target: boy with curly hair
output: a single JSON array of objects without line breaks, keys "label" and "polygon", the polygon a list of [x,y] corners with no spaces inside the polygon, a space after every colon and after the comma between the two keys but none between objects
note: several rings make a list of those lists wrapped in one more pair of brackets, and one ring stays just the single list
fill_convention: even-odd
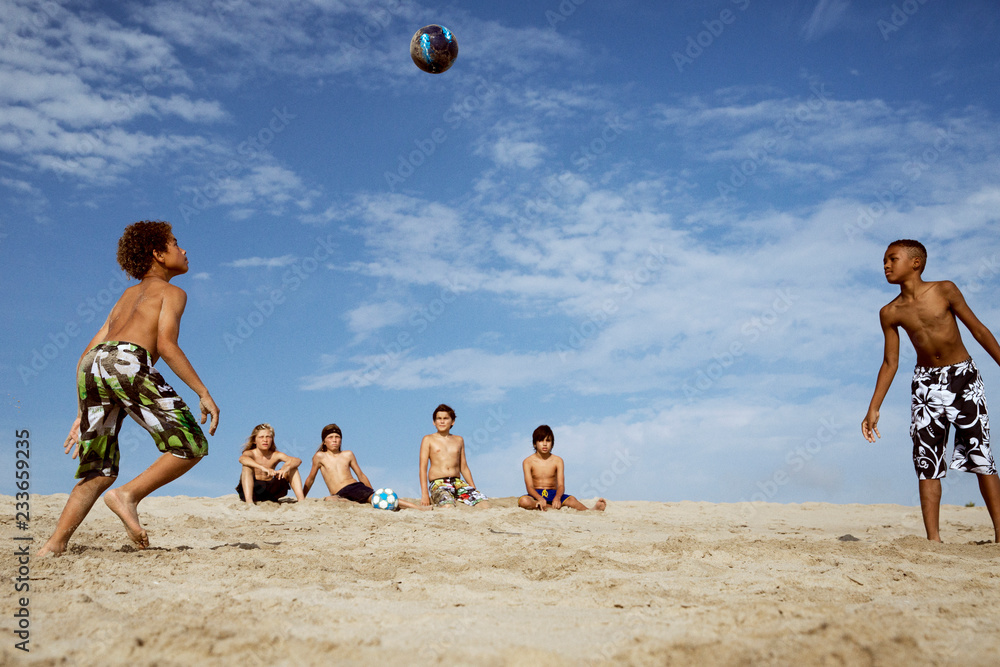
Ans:
[{"label": "boy with curly hair", "polygon": [[[923,520],[928,540],[941,541],[939,530],[939,513],[942,490],[940,479],[944,477],[948,467],[976,474],[982,495],[994,526],[996,542],[1000,543],[1000,483],[989,444],[989,423],[982,381],[977,368],[963,344],[956,320],[961,321],[992,358],[1000,365],[1000,346],[991,332],[974,314],[958,288],[950,281],[926,282],[922,278],[927,256],[926,248],[917,241],[905,239],[892,242],[884,253],[883,268],[888,283],[900,286],[900,294],[880,310],[879,316],[885,342],[884,358],[878,373],[875,390],[862,425],[863,436],[872,444],[880,434],[878,430],[879,410],[898,368],[899,327],[906,332],[916,351],[916,365],[913,376],[910,431]],[[953,458],[949,466],[945,456],[949,430],[953,423],[956,430]]]},{"label": "boy with curly hair", "polygon": [[[160,357],[199,396],[202,425],[211,414],[209,433],[214,435],[219,421],[219,409],[178,344],[179,325],[186,303],[186,292],[168,282],[189,270],[185,251],[179,247],[169,222],[141,221],[128,226],[119,241],[117,259],[124,271],[141,282],[126,289],[81,357],[77,367],[78,413],[63,448],[81,461],[75,477],[81,480],[73,489],[53,533],[37,555],[57,555],[65,551],[69,539],[102,493],[107,506],[122,520],[129,538],[141,550],[149,546],[148,537],[138,518],[137,505],[146,495],[190,470],[208,451],[207,439],[185,403],[152,366]],[[149,432],[162,454],[152,465],[129,483],[103,494],[117,478],[119,467],[118,433],[127,413]]]}]

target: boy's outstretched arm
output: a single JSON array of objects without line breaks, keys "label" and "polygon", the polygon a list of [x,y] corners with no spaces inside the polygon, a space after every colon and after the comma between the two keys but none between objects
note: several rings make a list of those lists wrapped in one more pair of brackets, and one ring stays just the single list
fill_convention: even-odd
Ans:
[{"label": "boy's outstretched arm", "polygon": [[354,472],[360,482],[364,484],[370,488],[374,488],[367,477],[362,471],[355,457],[352,452],[350,463],[351,468]]},{"label": "boy's outstretched arm", "polygon": [[431,504],[428,491],[428,481],[429,449],[429,436],[424,436],[421,442],[419,457],[419,477],[421,493],[421,505],[425,505],[429,506]]},{"label": "boy's outstretched arm", "polygon": [[557,479],[557,486],[552,505],[553,509],[560,509],[562,505],[562,496],[565,492],[564,473],[564,463],[561,457],[554,456],[556,465]]},{"label": "boy's outstretched arm", "polygon": [[178,343],[180,321],[186,305],[186,293],[176,286],[167,285],[164,292],[158,324],[157,352],[180,379],[186,383],[200,398],[201,423],[205,425],[207,417],[211,415],[210,435],[214,435],[219,421],[219,409]]},{"label": "boy's outstretched arm", "polygon": [[878,372],[875,390],[866,415],[862,423],[863,436],[871,443],[875,442],[876,436],[881,437],[877,427],[880,406],[891,385],[898,367],[899,347],[898,323],[890,321],[886,305],[880,312],[880,322],[885,340],[883,361]]},{"label": "boy's outstretched arm", "polygon": [[315,480],[315,478],[321,466],[318,459],[319,453],[317,452],[312,459],[312,465],[309,473],[303,483],[303,496],[307,496],[308,492]]},{"label": "boy's outstretched arm", "polygon": [[966,302],[959,288],[949,281],[943,284],[945,294],[948,299],[953,313],[968,329],[975,339],[994,360],[1000,366],[1000,345],[993,334],[976,316]]},{"label": "boy's outstretched arm", "polygon": [[467,463],[464,444],[464,440],[463,439],[460,449],[460,468],[462,476],[469,485],[477,488],[472,477],[471,471]]}]

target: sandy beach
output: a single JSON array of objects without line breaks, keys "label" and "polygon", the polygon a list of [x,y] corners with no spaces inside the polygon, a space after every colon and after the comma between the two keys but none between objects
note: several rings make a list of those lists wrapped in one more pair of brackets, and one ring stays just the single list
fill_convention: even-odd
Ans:
[{"label": "sandy beach", "polygon": [[[942,507],[943,546],[923,540],[918,508],[891,505],[654,503],[613,501],[606,512],[528,512],[516,508],[516,498],[495,499],[493,508],[389,512],[317,499],[247,508],[234,495],[226,498],[152,497],[139,507],[152,544],[145,552],[130,547],[119,520],[100,502],[78,531],[66,556],[30,561],[30,654],[18,651],[9,632],[0,652],[0,664],[151,665],[417,664],[545,665],[791,665],[995,665],[1000,657],[1000,555],[985,508]],[[67,495],[33,496],[31,531],[36,549],[47,537]],[[17,562],[9,547],[1,567],[7,584],[4,605],[10,627]],[[9,511],[2,521],[8,546],[17,531]]]}]

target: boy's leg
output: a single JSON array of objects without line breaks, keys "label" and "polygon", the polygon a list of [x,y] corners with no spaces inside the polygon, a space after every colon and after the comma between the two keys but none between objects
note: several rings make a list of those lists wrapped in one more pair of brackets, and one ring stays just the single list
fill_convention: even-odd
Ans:
[{"label": "boy's leg", "polygon": [[921,509],[928,540],[941,542],[939,531],[939,521],[940,503],[942,492],[940,479],[918,479]]},{"label": "boy's leg", "polygon": [[977,476],[981,493],[986,507],[990,515],[995,531],[994,543],[1000,543],[1000,478],[997,474],[987,475],[978,474]]},{"label": "boy's leg", "polygon": [[293,475],[290,481],[290,485],[296,497],[297,501],[303,501],[305,497],[303,490],[301,478],[297,469],[293,473]]},{"label": "boy's leg", "polygon": [[253,491],[255,478],[254,475],[253,468],[246,466],[242,466],[240,482],[243,492],[245,504],[254,505]]},{"label": "boy's leg", "polygon": [[518,505],[523,509],[530,510],[539,509],[538,502],[532,496],[528,495],[522,495],[518,500]]},{"label": "boy's leg", "polygon": [[430,506],[425,506],[418,504],[416,504],[400,499],[398,501],[400,509],[414,509],[427,511],[433,508]]},{"label": "boy's leg", "polygon": [[165,452],[153,464],[134,479],[126,484],[110,491],[105,496],[105,503],[122,521],[129,537],[139,548],[146,548],[149,544],[147,536],[139,521],[137,510],[138,503],[153,491],[181,476],[197,464],[202,458],[180,458]]},{"label": "boy's leg", "polygon": [[60,516],[53,534],[37,553],[38,557],[61,554],[65,549],[71,536],[92,508],[98,497],[114,483],[115,477],[92,475],[76,484]]},{"label": "boy's leg", "polygon": [[[588,508],[574,496],[570,495],[562,504],[562,505],[576,510],[583,511],[590,509]],[[606,506],[606,501],[602,498],[598,498],[595,505],[592,509],[598,511],[603,511]]]}]

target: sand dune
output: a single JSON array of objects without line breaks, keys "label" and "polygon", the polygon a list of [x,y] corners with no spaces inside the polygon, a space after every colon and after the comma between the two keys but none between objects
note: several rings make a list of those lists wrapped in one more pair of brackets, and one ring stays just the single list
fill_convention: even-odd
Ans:
[{"label": "sand dune", "polygon": [[[129,547],[120,523],[100,502],[74,537],[67,556],[31,561],[31,653],[16,651],[10,633],[0,650],[2,664],[218,665],[433,664],[527,665],[704,664],[995,665],[1000,658],[1000,546],[990,543],[992,528],[984,508],[943,507],[944,546],[923,540],[918,508],[895,506],[612,502],[605,513],[529,512],[517,509],[513,498],[495,500],[493,509],[388,513],[357,505],[310,499],[301,504],[264,504],[251,509],[229,498],[152,497],[139,506],[153,548],[139,552]],[[33,496],[31,533],[37,547],[46,539],[67,496]],[[15,575],[16,559],[8,555],[0,565],[7,582]],[[2,520],[7,536],[16,533],[10,511]],[[4,607],[12,610],[16,594],[8,583]]]}]

